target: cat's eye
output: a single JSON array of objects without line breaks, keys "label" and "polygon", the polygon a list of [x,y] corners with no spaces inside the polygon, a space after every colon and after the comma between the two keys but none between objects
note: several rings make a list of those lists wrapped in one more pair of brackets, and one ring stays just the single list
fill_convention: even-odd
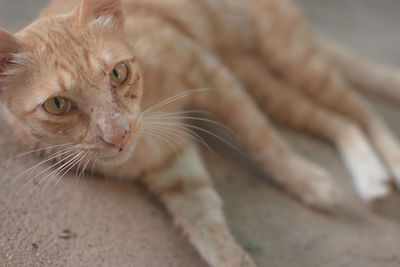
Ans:
[{"label": "cat's eye", "polygon": [[43,108],[50,114],[55,115],[57,116],[62,115],[71,111],[73,106],[71,102],[68,100],[62,97],[51,97],[53,98],[49,98],[43,105]]},{"label": "cat's eye", "polygon": [[127,66],[125,63],[121,62],[114,67],[110,74],[110,81],[112,86],[115,87],[119,87],[123,85],[127,80],[128,79],[129,71]]}]

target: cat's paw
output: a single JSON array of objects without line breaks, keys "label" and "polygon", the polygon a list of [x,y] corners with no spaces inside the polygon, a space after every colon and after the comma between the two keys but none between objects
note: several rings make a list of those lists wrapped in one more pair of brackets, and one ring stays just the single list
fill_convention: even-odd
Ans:
[{"label": "cat's paw", "polygon": [[215,258],[211,258],[209,261],[210,266],[221,267],[257,267],[247,252],[240,246],[235,243],[228,242],[224,241],[224,245],[220,245],[218,250],[215,256]]},{"label": "cat's paw", "polygon": [[362,200],[364,202],[368,205],[374,205],[374,203],[379,202],[384,199],[385,199],[391,194],[392,190],[391,182],[389,175],[386,174],[378,176],[370,175],[362,179],[358,180],[356,187],[358,194]]},{"label": "cat's paw", "polygon": [[318,210],[326,212],[334,212],[340,204],[341,194],[338,188],[332,179],[330,175],[321,169],[314,168],[309,175],[309,176],[305,181],[303,191],[300,196],[303,202],[309,206]]},{"label": "cat's paw", "polygon": [[339,190],[331,176],[323,169],[309,161],[292,153],[291,157],[287,157],[285,160],[285,168],[280,170],[277,176],[283,187],[293,194],[297,198],[307,205],[318,210],[326,212],[334,212],[340,204],[341,196]]},{"label": "cat's paw", "polygon": [[[349,124],[347,127],[341,129],[340,133],[337,137],[336,144],[339,150],[343,160],[351,174],[355,188],[359,196],[366,204],[370,204],[376,201],[387,197],[391,191],[391,177],[370,143],[368,139],[359,127],[354,125]],[[397,147],[395,146],[385,145],[385,147]],[[392,166],[388,163],[389,168]]]}]

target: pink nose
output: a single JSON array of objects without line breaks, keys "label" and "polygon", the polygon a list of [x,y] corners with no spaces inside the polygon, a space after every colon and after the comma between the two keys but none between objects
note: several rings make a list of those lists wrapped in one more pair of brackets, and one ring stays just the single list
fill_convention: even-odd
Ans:
[{"label": "pink nose", "polygon": [[97,126],[99,131],[99,135],[106,144],[113,145],[118,150],[122,151],[123,147],[127,142],[130,134],[130,127],[128,121],[125,119],[117,112],[112,111],[108,112],[98,111],[94,113],[95,120],[97,121]]},{"label": "pink nose", "polygon": [[115,132],[111,134],[105,135],[102,138],[105,142],[111,145],[113,145],[117,147],[119,149],[126,143],[129,137],[130,131],[128,130],[123,130],[125,131],[115,133]]}]

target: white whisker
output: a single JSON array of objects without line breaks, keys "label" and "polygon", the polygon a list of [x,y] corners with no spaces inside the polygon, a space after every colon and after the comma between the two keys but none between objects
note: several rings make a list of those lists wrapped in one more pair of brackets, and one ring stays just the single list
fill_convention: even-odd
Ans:
[{"label": "white whisker", "polygon": [[170,137],[163,136],[165,135],[160,135],[160,133],[156,133],[151,131],[147,131],[146,133],[155,137],[162,141],[163,141],[169,145],[175,152],[176,153],[178,154],[178,151],[175,146],[173,146],[169,138]]},{"label": "white whisker", "polygon": [[[189,120],[193,120],[206,122],[214,125],[219,126],[226,130],[231,134],[238,140],[238,138],[236,134],[234,133],[232,129],[225,125],[219,122],[212,120],[204,118],[188,116],[176,116],[174,117],[165,116],[161,117],[164,121],[164,119]],[[146,123],[149,122],[157,122],[159,121],[148,120],[144,122]]]},{"label": "white whisker", "polygon": [[88,151],[82,156],[82,160],[78,163],[80,164],[76,167],[75,176],[75,180],[77,179],[79,171],[81,166],[84,161],[84,160],[91,152],[92,151]]},{"label": "white whisker", "polygon": [[[57,161],[49,167],[44,170],[38,174],[31,178],[21,186],[20,190],[15,194],[15,197],[19,197],[18,196],[24,189],[27,186],[36,178],[46,171],[54,167],[59,164],[60,164],[60,161]],[[55,172],[53,171],[39,182],[39,183],[34,186],[36,186],[40,185],[47,177],[53,173]],[[71,154],[66,157],[67,159],[75,154]]]},{"label": "white whisker", "polygon": [[[80,153],[79,151],[72,154],[73,157],[66,162],[64,164],[64,161],[67,159],[63,159],[63,164],[55,170],[53,175],[45,177],[45,178],[49,177],[45,185],[42,190],[43,194],[47,189],[47,188],[60,173],[67,168],[84,152],[81,151]],[[43,178],[37,185],[38,186],[43,182]]]},{"label": "white whisker", "polygon": [[237,152],[247,157],[243,152],[231,143],[220,136],[210,131],[203,128],[197,126],[184,123],[180,122],[175,123],[169,122],[153,122],[153,124],[172,126],[178,127],[179,126],[186,128],[191,128],[205,133],[217,139],[227,145],[233,149]]},{"label": "white whisker", "polygon": [[78,184],[81,177],[85,171],[89,163],[93,158],[93,153],[92,151],[88,157],[88,159],[85,164],[80,173],[76,182],[76,184]]},{"label": "white whisker", "polygon": [[82,160],[82,156],[81,156],[83,152],[82,152],[76,156],[77,159],[69,164],[70,166],[58,179],[55,183],[54,185],[54,189],[55,188],[65,175]]},{"label": "white whisker", "polygon": [[24,175],[33,170],[41,165],[45,164],[45,163],[57,158],[58,157],[62,155],[66,154],[75,149],[79,146],[73,146],[69,148],[67,148],[57,152],[46,159],[40,162],[24,171],[15,178],[13,180],[12,185]]},{"label": "white whisker", "polygon": [[[194,131],[190,129],[188,129],[182,126],[174,125],[170,126],[170,127],[162,125],[152,125],[151,128],[157,130],[157,129],[161,129],[169,131],[172,131],[178,134],[181,134],[191,138],[197,140],[209,150],[209,151],[214,153],[215,154],[216,154],[210,147],[203,138]],[[180,129],[176,129],[171,126],[174,126]],[[181,129],[183,130],[178,130]]]},{"label": "white whisker", "polygon": [[96,163],[98,159],[97,157],[98,153],[96,153],[94,157],[95,157],[95,159],[91,169],[91,177],[93,177],[93,173],[95,166]]},{"label": "white whisker", "polygon": [[209,115],[209,117],[212,113],[202,110],[184,110],[186,111],[172,112],[160,112],[162,111],[157,112],[153,112],[148,115],[147,114],[144,118],[145,120],[150,119],[157,118],[161,118],[165,116],[175,116],[193,114],[198,114]]},{"label": "white whisker", "polygon": [[181,92],[176,95],[166,99],[157,104],[154,105],[148,108],[144,111],[143,110],[142,115],[146,114],[150,112],[158,109],[164,106],[176,101],[180,99],[196,93],[207,91],[212,89],[206,88],[202,88],[200,89],[196,89],[188,91]]},{"label": "white whisker", "polygon": [[[185,145],[187,145],[187,141],[186,140],[182,140],[179,138],[172,138],[175,136],[179,134],[181,134],[192,138],[194,137],[187,133],[182,133],[178,130],[177,129],[173,129],[166,127],[158,127],[158,126],[152,129],[154,133],[160,134],[169,140],[173,143],[179,146],[184,150],[185,149]],[[183,145],[182,143],[183,141]]]},{"label": "white whisker", "polygon": [[[44,192],[46,186],[47,186],[53,176],[57,175],[62,168],[72,160],[75,158],[73,157],[79,153],[80,152],[74,152],[64,158],[60,161],[58,161],[58,164],[62,164],[59,166],[58,167],[43,178],[36,184],[37,187],[41,185],[44,181],[46,181],[46,185],[43,189]],[[68,160],[68,162],[66,162],[64,161]]]},{"label": "white whisker", "polygon": [[43,151],[49,149],[54,149],[54,148],[67,146],[72,144],[74,143],[65,143],[67,144],[56,145],[43,148],[37,149],[22,153],[11,158],[10,158],[2,163],[0,164],[0,168],[7,163],[13,160],[24,156],[29,155],[33,153]]}]

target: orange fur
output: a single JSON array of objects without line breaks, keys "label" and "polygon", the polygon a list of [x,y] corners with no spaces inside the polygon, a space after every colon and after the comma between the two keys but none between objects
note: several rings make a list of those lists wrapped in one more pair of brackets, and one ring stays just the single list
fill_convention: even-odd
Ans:
[{"label": "orange fur", "polygon": [[[334,208],[338,200],[338,193],[328,174],[324,170],[295,153],[275,131],[268,118],[286,125],[321,136],[336,145],[353,176],[355,185],[361,198],[368,202],[387,196],[391,190],[388,184],[391,173],[400,182],[400,149],[394,137],[364,98],[356,93],[330,62],[310,31],[299,9],[290,0],[123,0],[54,0],[36,21],[14,35],[0,30],[0,99],[9,112],[8,117],[19,133],[31,137],[35,145],[42,147],[70,143],[81,146],[69,151],[69,155],[81,152],[68,166],[74,167],[83,163],[100,171],[105,166],[114,177],[129,179],[140,178],[161,199],[203,257],[211,266],[255,266],[252,261],[234,240],[226,226],[220,202],[190,137],[194,128],[185,122],[191,115],[184,110],[192,108],[209,111],[238,135],[242,146],[266,172],[272,174],[275,180],[301,201],[315,208],[329,210]],[[74,109],[61,116],[50,115],[41,105],[55,95],[73,102]],[[129,68],[128,79],[120,86],[112,86],[110,79],[115,65],[122,62]],[[337,66],[346,69],[346,53]],[[175,143],[183,146],[174,148]]]}]

